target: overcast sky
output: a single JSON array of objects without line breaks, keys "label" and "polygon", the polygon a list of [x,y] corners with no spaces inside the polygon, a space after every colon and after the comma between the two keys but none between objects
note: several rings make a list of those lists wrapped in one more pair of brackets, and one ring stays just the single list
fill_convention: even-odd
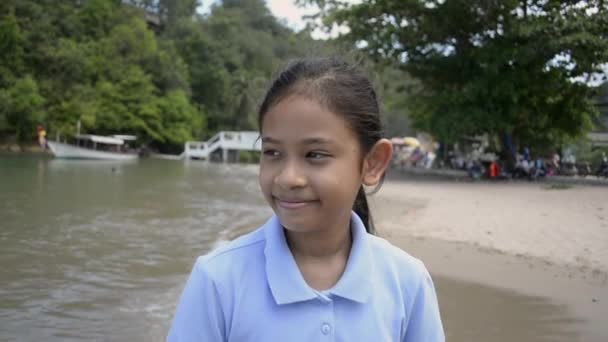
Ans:
[{"label": "overcast sky", "polygon": [[[304,28],[305,24],[302,16],[314,13],[314,9],[303,9],[296,6],[293,0],[266,0],[267,5],[273,15],[286,21],[289,27],[298,30]],[[216,0],[202,0],[202,5],[198,12],[207,13],[210,7]]]},{"label": "overcast sky", "polygon": [[295,5],[293,0],[267,0],[267,5],[272,13],[277,17],[286,20],[288,25],[289,26],[297,30],[301,29],[305,27],[305,22],[301,17],[312,14],[316,11],[311,8],[305,9],[299,7]]}]

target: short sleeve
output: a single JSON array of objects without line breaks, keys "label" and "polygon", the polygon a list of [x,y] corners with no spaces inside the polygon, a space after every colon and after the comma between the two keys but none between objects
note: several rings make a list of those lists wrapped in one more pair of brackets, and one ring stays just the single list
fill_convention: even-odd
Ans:
[{"label": "short sleeve", "polygon": [[221,342],[225,340],[225,330],[224,317],[220,303],[217,287],[203,266],[204,260],[200,257],[195,264],[184,289],[177,307],[173,321],[167,337],[167,342],[183,342],[198,341]]},{"label": "short sleeve", "polygon": [[426,268],[422,265],[423,269],[421,281],[410,310],[403,342],[441,342],[445,341],[445,337],[440,315],[439,306],[433,282]]}]

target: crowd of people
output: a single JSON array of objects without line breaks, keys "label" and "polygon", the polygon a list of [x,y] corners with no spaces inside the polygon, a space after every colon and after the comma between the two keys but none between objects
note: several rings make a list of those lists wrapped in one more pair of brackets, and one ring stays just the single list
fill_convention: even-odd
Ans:
[{"label": "crowd of people", "polygon": [[534,158],[530,155],[529,149],[524,148],[524,153],[515,155],[513,167],[509,168],[508,163],[497,158],[489,161],[485,161],[478,159],[469,159],[465,168],[471,178],[477,179],[481,178],[496,179],[525,179],[534,180],[540,178],[559,175],[566,176],[574,176],[576,175],[584,177],[592,175],[600,177],[608,178],[608,157],[603,152],[600,165],[594,170],[589,162],[576,163],[576,157],[572,154],[566,154],[563,158],[556,152],[549,158],[538,157]]},{"label": "crowd of people", "polygon": [[566,176],[580,176],[584,177],[592,175],[599,177],[608,178],[608,156],[603,151],[600,163],[597,167],[593,167],[589,162],[577,162],[575,154],[567,150],[562,156],[556,151],[549,156],[533,156],[528,147],[524,147],[520,153],[515,153],[510,162],[504,158],[500,158],[497,154],[485,152],[485,145],[481,144],[473,149],[468,153],[462,153],[457,148],[444,152],[438,144],[414,145],[405,144],[394,138],[394,146],[395,152],[392,166],[402,168],[407,167],[434,168],[447,168],[467,171],[470,177],[474,179],[486,178],[495,180],[504,179],[527,179],[534,180],[539,178],[559,175]]}]

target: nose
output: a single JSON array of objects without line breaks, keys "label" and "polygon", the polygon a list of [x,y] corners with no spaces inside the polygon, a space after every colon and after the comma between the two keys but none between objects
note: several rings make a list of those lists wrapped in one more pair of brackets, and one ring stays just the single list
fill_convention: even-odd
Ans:
[{"label": "nose", "polygon": [[284,189],[290,189],[304,187],[307,185],[307,180],[303,172],[301,165],[294,161],[287,160],[282,166],[274,179],[274,183]]}]

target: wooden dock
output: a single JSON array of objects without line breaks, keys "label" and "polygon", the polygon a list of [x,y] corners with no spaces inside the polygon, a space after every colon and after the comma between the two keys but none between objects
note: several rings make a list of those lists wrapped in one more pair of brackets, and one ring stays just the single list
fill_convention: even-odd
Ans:
[{"label": "wooden dock", "polygon": [[258,131],[223,131],[218,133],[206,141],[189,141],[185,143],[183,156],[186,160],[193,159],[219,161],[226,162],[239,160],[239,155],[241,151],[261,151],[261,143]]}]

